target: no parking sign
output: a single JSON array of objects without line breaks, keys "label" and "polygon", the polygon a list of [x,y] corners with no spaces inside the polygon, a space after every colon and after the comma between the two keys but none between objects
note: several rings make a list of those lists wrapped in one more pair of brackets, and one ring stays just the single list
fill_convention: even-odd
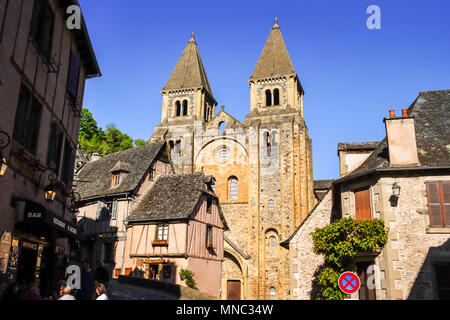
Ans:
[{"label": "no parking sign", "polygon": [[340,289],[345,293],[348,294],[352,294],[356,292],[360,289],[360,285],[361,285],[359,277],[354,273],[352,272],[345,272],[340,275],[340,276],[338,280],[338,284]]}]

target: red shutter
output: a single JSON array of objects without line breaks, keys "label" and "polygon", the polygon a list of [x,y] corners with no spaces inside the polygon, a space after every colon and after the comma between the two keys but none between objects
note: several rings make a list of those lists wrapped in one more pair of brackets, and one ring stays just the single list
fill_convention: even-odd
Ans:
[{"label": "red shutter", "polygon": [[427,196],[430,219],[430,226],[435,227],[450,227],[450,181],[434,181],[432,182],[426,182]]},{"label": "red shutter", "polygon": [[441,182],[442,188],[442,196],[443,210],[444,222],[446,227],[450,227],[450,181],[443,181]]},{"label": "red shutter", "polygon": [[356,216],[356,220],[369,220],[371,219],[370,198],[369,189],[362,189],[364,190],[355,191],[355,198]]}]

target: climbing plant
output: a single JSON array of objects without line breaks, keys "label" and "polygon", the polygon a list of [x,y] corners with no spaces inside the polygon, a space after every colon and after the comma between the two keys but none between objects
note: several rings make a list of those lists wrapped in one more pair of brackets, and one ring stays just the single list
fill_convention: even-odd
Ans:
[{"label": "climbing plant", "polygon": [[194,279],[193,278],[194,274],[192,271],[185,269],[181,269],[179,274],[181,280],[185,281],[186,285],[190,288],[196,289],[196,283]]},{"label": "climbing plant", "polygon": [[343,272],[351,270],[352,258],[359,252],[368,252],[383,248],[387,242],[387,233],[383,220],[377,219],[360,221],[349,218],[343,218],[323,228],[318,229],[312,234],[314,246],[314,252],[325,256],[324,264],[320,267],[316,273],[315,285],[318,287],[312,298],[319,300],[344,300],[345,294],[338,288],[338,278]]}]

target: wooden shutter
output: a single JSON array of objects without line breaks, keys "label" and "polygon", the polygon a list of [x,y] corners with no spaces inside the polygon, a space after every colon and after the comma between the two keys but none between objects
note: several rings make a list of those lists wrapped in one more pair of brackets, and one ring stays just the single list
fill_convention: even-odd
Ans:
[{"label": "wooden shutter", "polygon": [[364,189],[356,191],[355,192],[355,198],[356,216],[356,220],[369,220],[371,219],[370,198],[369,189],[367,188],[368,189]]},{"label": "wooden shutter", "polygon": [[428,207],[430,219],[430,227],[450,227],[450,181],[432,181],[430,182],[426,182],[427,197],[428,203]]},{"label": "wooden shutter", "polygon": [[443,209],[443,213],[445,225],[446,227],[450,227],[450,181],[442,181],[442,191]]},{"label": "wooden shutter", "polygon": [[117,200],[113,200],[112,205],[111,215],[111,219],[114,220],[116,219],[117,209]]}]

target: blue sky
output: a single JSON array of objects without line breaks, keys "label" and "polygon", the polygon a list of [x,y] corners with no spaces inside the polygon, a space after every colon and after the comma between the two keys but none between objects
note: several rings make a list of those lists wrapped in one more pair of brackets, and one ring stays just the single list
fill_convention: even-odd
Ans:
[{"label": "blue sky", "polygon": [[[100,126],[112,123],[135,139],[147,139],[152,135],[154,126],[160,121],[162,98],[160,94],[193,31],[215,97],[219,104],[216,113],[223,104],[227,112],[242,122],[249,111],[250,98],[248,80],[255,66],[276,16],[293,64],[305,90],[304,115],[313,144],[314,179],[338,178],[339,174],[337,143],[381,140],[385,135],[383,120],[389,109],[395,109],[398,114],[415,100],[420,91],[450,89],[450,0],[411,1],[401,0],[378,1],[374,0],[256,1],[219,1],[79,0],[103,76],[87,81],[84,104],[92,113]],[[370,30],[366,27],[367,7],[374,4],[381,8],[381,30]]]}]

